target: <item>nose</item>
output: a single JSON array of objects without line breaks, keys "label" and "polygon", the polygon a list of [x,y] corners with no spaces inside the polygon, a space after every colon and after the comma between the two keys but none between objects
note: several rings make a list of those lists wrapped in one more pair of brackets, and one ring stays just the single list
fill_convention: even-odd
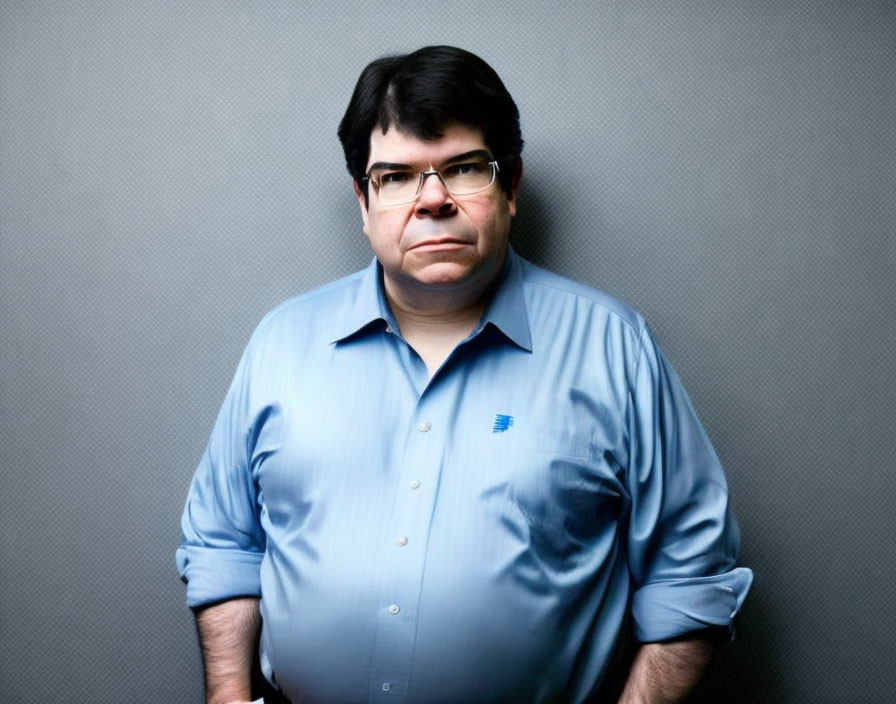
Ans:
[{"label": "nose", "polygon": [[424,181],[419,195],[415,205],[415,214],[420,217],[443,217],[452,215],[456,212],[457,207],[453,199],[446,189],[435,170],[424,172]]}]

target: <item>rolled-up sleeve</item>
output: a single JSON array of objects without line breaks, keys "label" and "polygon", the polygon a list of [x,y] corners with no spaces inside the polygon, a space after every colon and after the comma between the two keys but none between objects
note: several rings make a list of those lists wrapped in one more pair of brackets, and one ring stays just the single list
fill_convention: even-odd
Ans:
[{"label": "rolled-up sleeve", "polygon": [[252,397],[252,344],[250,340],[219,413],[208,444],[192,481],[181,521],[183,537],[176,554],[177,566],[182,579],[187,583],[187,605],[196,607],[241,596],[260,595],[260,569],[265,547],[264,533],[260,525],[256,491],[250,470],[252,419],[254,415]]},{"label": "rolled-up sleeve", "polygon": [[729,493],[722,467],[676,374],[645,327],[641,330],[639,356],[635,366],[627,421],[629,440],[628,488],[632,503],[627,535],[629,567],[634,581],[632,610],[637,638],[643,642],[665,641],[707,627],[731,627],[751,585],[752,571],[737,566],[739,531],[729,505]]}]

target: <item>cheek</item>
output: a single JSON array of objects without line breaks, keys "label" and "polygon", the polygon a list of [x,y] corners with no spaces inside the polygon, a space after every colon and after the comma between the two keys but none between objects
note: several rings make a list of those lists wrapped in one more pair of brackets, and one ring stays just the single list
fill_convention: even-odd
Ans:
[{"label": "cheek", "polygon": [[493,235],[500,232],[509,222],[512,215],[510,203],[496,196],[491,198],[485,197],[470,201],[465,209],[468,218],[484,232]]},{"label": "cheek", "polygon": [[480,231],[487,244],[495,246],[500,244],[507,236],[509,232],[510,220],[510,214],[505,210],[497,210],[484,215],[482,220],[480,220]]},{"label": "cheek", "polygon": [[406,219],[405,215],[400,212],[387,212],[370,213],[364,230],[372,242],[382,248],[393,248],[399,243]]}]

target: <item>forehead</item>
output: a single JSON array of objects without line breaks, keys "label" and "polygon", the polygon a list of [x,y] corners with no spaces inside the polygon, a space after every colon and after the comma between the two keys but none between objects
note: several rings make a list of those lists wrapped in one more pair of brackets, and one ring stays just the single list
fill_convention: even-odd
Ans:
[{"label": "forehead", "polygon": [[439,163],[459,154],[477,149],[488,149],[481,130],[465,125],[453,124],[443,129],[443,136],[434,140],[423,140],[393,126],[389,127],[385,133],[377,127],[372,131],[370,141],[370,150],[367,167],[376,162],[392,162],[428,166]]}]

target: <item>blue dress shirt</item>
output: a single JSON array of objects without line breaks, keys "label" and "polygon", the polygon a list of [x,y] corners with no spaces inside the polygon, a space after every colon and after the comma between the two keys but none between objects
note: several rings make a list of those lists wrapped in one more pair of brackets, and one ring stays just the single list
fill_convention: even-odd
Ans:
[{"label": "blue dress shirt", "polygon": [[637,313],[601,292],[537,268],[509,250],[499,284],[479,323],[430,379],[423,360],[403,341],[387,304],[376,260],[363,271],[285,302],[263,318],[243,355],[189,492],[182,523],[184,538],[176,556],[191,607],[245,595],[260,595],[262,670],[295,702],[377,702],[582,701],[602,680],[628,612],[640,641],[660,641],[709,626],[730,626],[750,586],[751,571],[736,567],[738,535],[721,466],[678,379]]}]

